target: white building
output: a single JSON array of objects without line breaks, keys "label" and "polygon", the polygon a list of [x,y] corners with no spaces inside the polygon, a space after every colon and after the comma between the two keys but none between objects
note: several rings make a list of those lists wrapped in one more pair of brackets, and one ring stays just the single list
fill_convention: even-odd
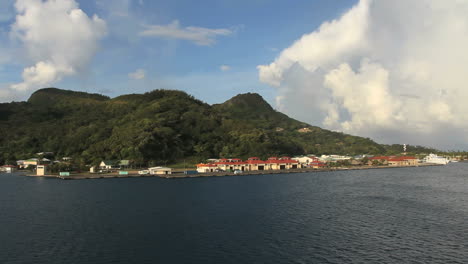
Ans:
[{"label": "white building", "polygon": [[46,175],[46,167],[47,169],[46,165],[37,165],[36,174],[38,176],[42,176]]},{"label": "white building", "polygon": [[5,165],[1,167],[0,170],[1,171],[8,173],[12,173],[16,171],[16,166],[10,165]]},{"label": "white building", "polygon": [[118,163],[118,161],[114,160],[104,160],[99,164],[99,168],[102,170],[109,170],[119,168]]},{"label": "white building", "polygon": [[172,170],[171,168],[163,167],[152,167],[148,169],[150,174],[155,175],[163,175],[172,174]]},{"label": "white building", "polygon": [[325,162],[334,162],[339,161],[350,160],[353,158],[349,156],[337,155],[322,155],[319,159],[320,161]]},{"label": "white building", "polygon": [[312,156],[305,156],[295,157],[291,159],[299,162],[299,164],[304,165],[309,165],[310,163],[318,161],[318,158],[314,156],[310,155]]}]

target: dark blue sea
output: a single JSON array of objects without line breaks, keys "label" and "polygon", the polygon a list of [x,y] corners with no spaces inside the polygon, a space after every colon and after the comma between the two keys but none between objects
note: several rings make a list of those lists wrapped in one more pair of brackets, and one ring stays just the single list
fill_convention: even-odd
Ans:
[{"label": "dark blue sea", "polygon": [[468,163],[454,163],[447,166],[277,175],[221,177],[215,178],[170,179],[149,178],[83,180],[67,181],[0,174],[0,264],[33,264],[183,263],[445,263],[468,263]]}]

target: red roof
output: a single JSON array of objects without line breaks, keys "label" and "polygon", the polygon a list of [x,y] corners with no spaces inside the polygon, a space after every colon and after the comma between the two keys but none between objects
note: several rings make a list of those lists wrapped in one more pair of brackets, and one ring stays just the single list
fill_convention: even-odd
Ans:
[{"label": "red roof", "polygon": [[319,161],[315,162],[311,162],[310,165],[313,166],[317,166],[321,167],[326,166],[326,163]]},{"label": "red roof", "polygon": [[407,156],[402,156],[400,157],[393,157],[388,160],[391,161],[399,161],[412,160],[416,159],[415,157]]},{"label": "red roof", "polygon": [[265,162],[266,163],[271,164],[275,164],[292,163],[299,163],[298,161],[290,159],[281,159],[277,160],[279,159],[273,160],[270,159]]},{"label": "red roof", "polygon": [[368,159],[371,160],[379,160],[396,161],[413,160],[417,158],[410,156],[375,156],[377,157],[372,157]]},{"label": "red roof", "polygon": [[260,160],[257,158],[258,159],[254,159],[248,158],[250,159],[246,162],[249,164],[263,164],[267,163],[266,161]]},{"label": "red roof", "polygon": [[202,164],[197,164],[197,167],[218,167],[214,164],[206,164],[200,163]]}]

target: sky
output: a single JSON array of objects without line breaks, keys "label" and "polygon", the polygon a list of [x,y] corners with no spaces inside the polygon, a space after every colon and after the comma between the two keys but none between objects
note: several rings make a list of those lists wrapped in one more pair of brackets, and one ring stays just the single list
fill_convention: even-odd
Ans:
[{"label": "sky", "polygon": [[40,88],[51,87],[104,94],[113,97],[123,94],[140,93],[162,88],[183,90],[210,104],[220,103],[240,93],[253,92],[261,94],[274,108],[302,121],[329,129],[371,138],[380,143],[393,143],[430,146],[448,150],[468,150],[468,128],[468,88],[465,80],[468,75],[468,0],[300,0],[290,1],[268,0],[44,0],[0,0],[0,102],[23,101]]}]

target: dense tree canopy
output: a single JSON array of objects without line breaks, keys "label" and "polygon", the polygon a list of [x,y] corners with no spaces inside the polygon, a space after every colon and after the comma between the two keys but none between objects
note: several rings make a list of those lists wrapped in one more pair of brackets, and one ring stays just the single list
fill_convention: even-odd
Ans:
[{"label": "dense tree canopy", "polygon": [[68,156],[87,164],[96,163],[103,159],[128,159],[137,164],[160,163],[169,163],[189,159],[197,161],[215,157],[234,157],[245,158],[252,156],[266,157],[276,155],[325,154],[383,154],[389,151],[396,151],[398,146],[382,146],[368,139],[325,130],[293,119],[276,111],[258,94],[241,94],[222,104],[212,106],[202,102],[183,92],[171,90],[157,90],[143,94],[133,94],[120,96],[112,99],[102,95],[48,88],[35,92],[27,102],[0,103],[0,163],[28,158],[35,153],[45,151],[55,152],[58,157]]}]

